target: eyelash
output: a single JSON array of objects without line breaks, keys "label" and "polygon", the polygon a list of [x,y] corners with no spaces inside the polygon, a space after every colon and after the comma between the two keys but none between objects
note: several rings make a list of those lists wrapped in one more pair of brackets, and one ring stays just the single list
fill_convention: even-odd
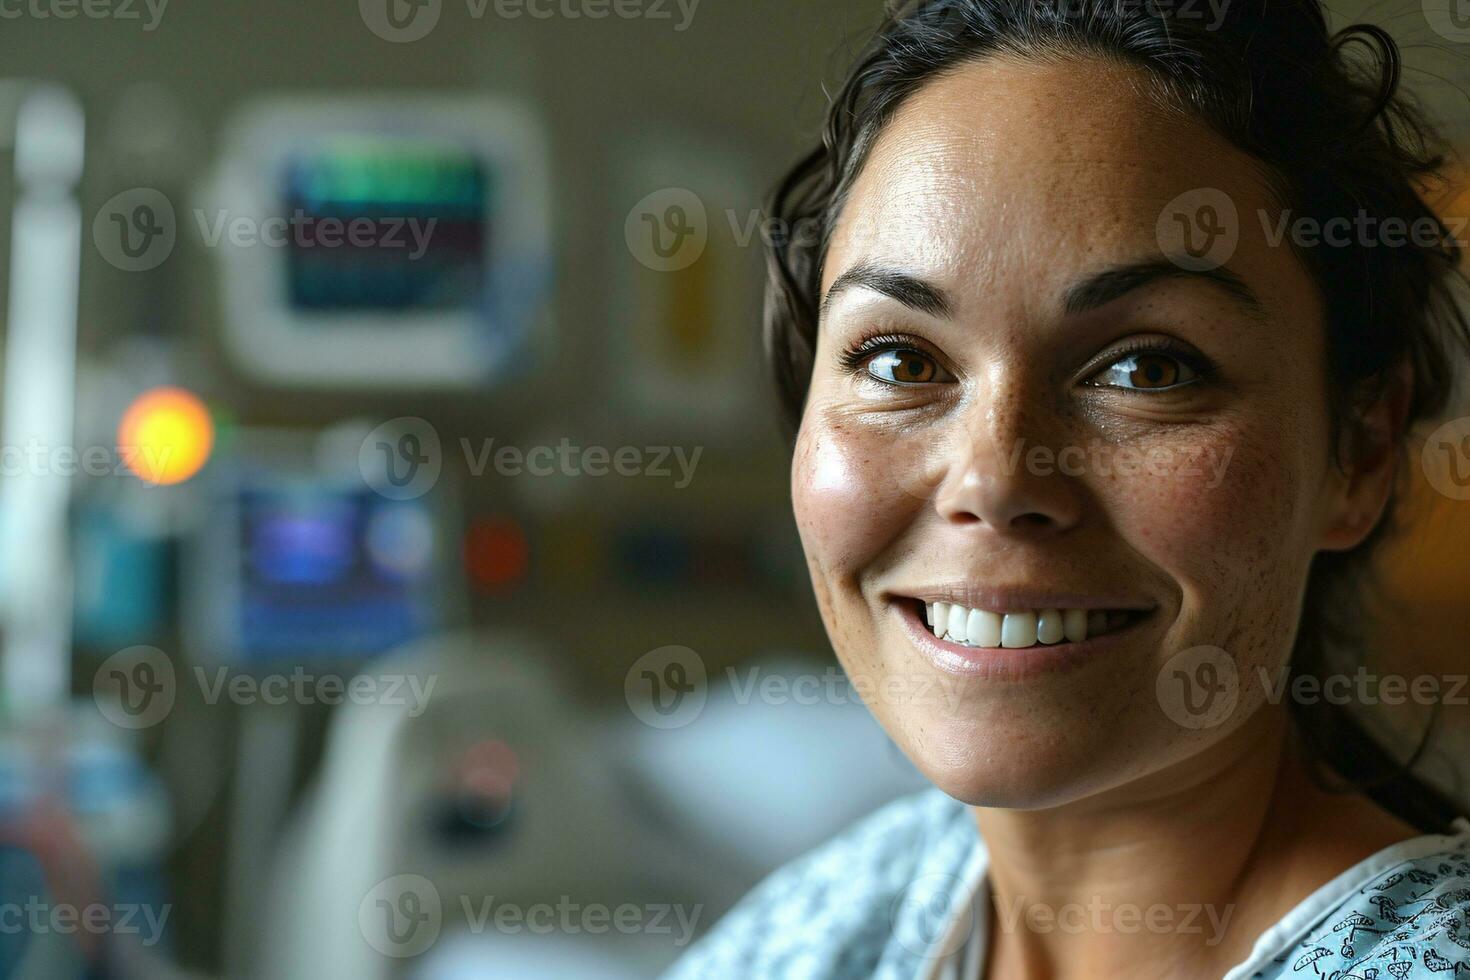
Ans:
[{"label": "eyelash", "polygon": [[841,356],[841,364],[846,371],[853,372],[862,367],[874,354],[893,351],[913,350],[932,358],[933,355],[928,353],[914,338],[891,334],[878,334],[862,339],[847,349]]},{"label": "eyelash", "polygon": [[[1159,391],[1165,391],[1191,384],[1206,382],[1214,378],[1217,369],[1214,363],[1198,351],[1170,338],[1151,338],[1130,341],[1089,365],[1089,379],[1114,363],[1130,357],[1145,354],[1161,354],[1174,358],[1189,368],[1196,376],[1189,381]],[[875,354],[894,351],[915,351],[937,361],[916,338],[893,334],[878,334],[857,341],[839,356],[845,372],[854,373],[863,368]],[[892,387],[908,387],[876,378],[870,380]]]},{"label": "eyelash", "polygon": [[[1147,354],[1165,355],[1178,361],[1190,369],[1196,376],[1189,381],[1158,390],[1160,392],[1174,390],[1190,385],[1208,382],[1214,378],[1217,368],[1215,364],[1203,354],[1172,338],[1161,337],[1128,341],[1120,348],[1112,350],[1089,366],[1088,380],[1104,369],[1130,357]],[[1102,385],[1096,385],[1124,391],[1135,390]],[[1137,393],[1148,393],[1145,389]]]}]

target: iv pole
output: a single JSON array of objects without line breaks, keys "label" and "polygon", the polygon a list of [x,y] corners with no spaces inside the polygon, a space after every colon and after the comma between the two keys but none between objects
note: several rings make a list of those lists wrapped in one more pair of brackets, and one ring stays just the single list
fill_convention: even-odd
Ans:
[{"label": "iv pole", "polygon": [[81,213],[75,190],[83,167],[84,119],[78,100],[62,88],[46,85],[17,88],[13,130],[16,201],[13,214],[8,321],[4,362],[3,415],[0,422],[0,462],[7,471],[0,485],[0,610],[5,630],[0,655],[3,709],[10,720],[41,716],[65,704],[70,694],[72,583],[67,517],[71,477],[58,462],[58,453],[73,451]]}]

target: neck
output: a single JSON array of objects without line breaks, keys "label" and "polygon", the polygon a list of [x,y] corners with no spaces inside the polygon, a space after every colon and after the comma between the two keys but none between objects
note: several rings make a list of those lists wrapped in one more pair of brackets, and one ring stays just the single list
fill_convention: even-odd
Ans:
[{"label": "neck", "polygon": [[[1249,956],[1256,937],[1322,883],[1389,843],[1414,835],[1359,798],[1328,797],[1311,779],[1292,744],[1285,712],[1264,707],[1247,723],[1207,751],[1169,769],[1081,801],[1043,810],[973,809],[990,857],[989,879],[994,907],[989,977],[1082,977],[1219,975]],[[1311,841],[1324,839],[1310,828],[1328,806],[1344,838],[1314,850]]]}]

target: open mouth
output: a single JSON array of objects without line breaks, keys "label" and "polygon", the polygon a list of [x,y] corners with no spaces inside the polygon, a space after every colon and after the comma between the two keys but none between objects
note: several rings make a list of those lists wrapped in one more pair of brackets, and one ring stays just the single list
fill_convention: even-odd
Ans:
[{"label": "open mouth", "polygon": [[1003,613],[966,607],[955,603],[912,599],[920,620],[936,638],[963,646],[981,649],[1014,649],[1082,642],[1124,630],[1148,615],[1148,610],[1130,609],[1109,609],[1045,608]]}]

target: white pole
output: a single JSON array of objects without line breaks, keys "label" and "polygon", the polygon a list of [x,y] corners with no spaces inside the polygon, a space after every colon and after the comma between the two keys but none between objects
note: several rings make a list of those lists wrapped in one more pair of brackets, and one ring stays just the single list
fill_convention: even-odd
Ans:
[{"label": "white pole", "polygon": [[74,421],[79,263],[82,222],[75,189],[82,172],[84,129],[82,109],[72,94],[51,85],[27,90],[15,118],[16,207],[13,213],[8,323],[4,362],[3,414],[0,421],[0,559],[0,608],[3,612],[4,640],[0,667],[6,707],[12,718],[46,712],[66,702],[70,681],[72,588],[67,517],[71,471],[75,466]]}]

